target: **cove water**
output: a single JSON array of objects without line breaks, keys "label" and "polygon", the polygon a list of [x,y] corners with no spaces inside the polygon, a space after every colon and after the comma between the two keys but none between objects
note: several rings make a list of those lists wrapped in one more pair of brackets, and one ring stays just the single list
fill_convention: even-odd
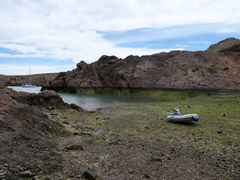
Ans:
[{"label": "cove water", "polygon": [[[114,106],[120,105],[126,103],[132,103],[147,102],[151,102],[155,100],[149,98],[139,97],[131,95],[124,95],[104,94],[92,94],[94,95],[88,94],[84,94],[64,93],[58,93],[61,97],[65,103],[67,103],[71,104],[71,103],[79,105],[79,106],[88,111],[94,111],[100,108],[104,108]],[[32,93],[39,93],[41,89],[42,88],[38,86],[29,88],[18,86],[8,86],[8,87],[13,89],[16,91],[20,91]]]},{"label": "cove water", "polygon": [[41,89],[41,86],[28,87],[16,86],[8,86],[8,88],[12,88],[14,90],[18,92],[22,91],[23,92],[35,93],[39,93]]}]

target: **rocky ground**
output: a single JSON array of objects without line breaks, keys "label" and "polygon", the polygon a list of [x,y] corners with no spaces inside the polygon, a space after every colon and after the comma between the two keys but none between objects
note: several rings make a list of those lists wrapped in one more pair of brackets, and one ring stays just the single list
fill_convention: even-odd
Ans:
[{"label": "rocky ground", "polygon": [[[102,179],[156,179],[240,179],[240,151],[239,140],[240,134],[239,117],[240,95],[220,95],[218,96],[204,96],[178,101],[169,100],[164,102],[132,104],[127,104],[120,106],[103,109],[98,112],[86,112],[74,106],[71,108],[42,109],[47,116],[53,121],[63,125],[71,135],[57,138],[58,148],[64,159],[64,165],[62,170],[51,174],[41,176],[40,178],[77,180],[78,179]],[[167,123],[166,117],[174,107],[178,107],[185,113],[197,113],[201,116],[199,123],[181,124]]]},{"label": "rocky ground", "polygon": [[[61,124],[51,121],[47,116],[42,113],[38,106],[32,106],[25,103],[21,103],[18,99],[17,93],[8,89],[0,89],[0,179],[7,179],[12,180],[26,178],[30,178],[40,173],[49,173],[53,171],[60,170],[62,166],[63,157],[58,151],[56,142],[55,141],[56,136],[63,136],[67,134]],[[54,92],[50,91],[45,91],[44,94],[49,94],[50,96],[54,93],[58,100],[57,102],[62,101],[58,95]],[[35,95],[35,99],[43,99],[44,101],[43,95]],[[19,93],[19,96],[28,96],[31,94]],[[45,101],[47,108],[48,106],[48,101]]]}]

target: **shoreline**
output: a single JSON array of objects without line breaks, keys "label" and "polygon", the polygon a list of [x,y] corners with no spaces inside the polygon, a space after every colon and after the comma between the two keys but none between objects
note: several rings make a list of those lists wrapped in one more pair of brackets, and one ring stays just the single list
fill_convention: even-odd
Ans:
[{"label": "shoreline", "polygon": [[240,90],[238,89],[220,89],[202,88],[154,88],[134,87],[81,87],[77,88],[73,87],[54,87],[42,86],[42,90],[48,89],[46,90],[52,90],[64,92],[73,92],[77,93],[78,92],[91,90],[100,93],[106,91],[110,91],[108,92],[115,91],[125,91],[131,93],[131,92],[140,91],[178,91],[183,92],[181,91],[190,92],[212,92],[225,92],[240,93]]},{"label": "shoreline", "polygon": [[169,96],[168,92],[169,93],[171,94],[177,93],[181,94],[185,94],[190,97],[192,97],[200,95],[205,95],[226,94],[240,94],[240,90],[234,89],[202,89],[172,88],[132,88],[112,87],[99,87],[93,88],[95,87],[74,88],[53,87],[42,87],[41,91],[42,90],[53,90],[60,93],[64,93],[85,94],[104,94],[125,95],[134,95],[138,96],[155,97],[160,97],[165,95]]}]

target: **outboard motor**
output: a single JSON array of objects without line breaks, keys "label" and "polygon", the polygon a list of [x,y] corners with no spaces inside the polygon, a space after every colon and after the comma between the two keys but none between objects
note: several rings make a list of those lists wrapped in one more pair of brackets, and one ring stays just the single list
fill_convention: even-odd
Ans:
[{"label": "outboard motor", "polygon": [[180,110],[178,108],[174,108],[174,112],[173,115],[181,115]]}]

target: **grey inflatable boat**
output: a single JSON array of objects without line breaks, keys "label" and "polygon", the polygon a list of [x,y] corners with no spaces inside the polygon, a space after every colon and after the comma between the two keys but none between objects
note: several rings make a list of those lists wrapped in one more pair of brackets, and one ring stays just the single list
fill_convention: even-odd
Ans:
[{"label": "grey inflatable boat", "polygon": [[196,114],[189,114],[181,115],[181,114],[178,108],[174,108],[174,112],[171,115],[167,116],[168,121],[173,122],[192,122],[190,121],[198,122],[199,120],[199,116]]}]

